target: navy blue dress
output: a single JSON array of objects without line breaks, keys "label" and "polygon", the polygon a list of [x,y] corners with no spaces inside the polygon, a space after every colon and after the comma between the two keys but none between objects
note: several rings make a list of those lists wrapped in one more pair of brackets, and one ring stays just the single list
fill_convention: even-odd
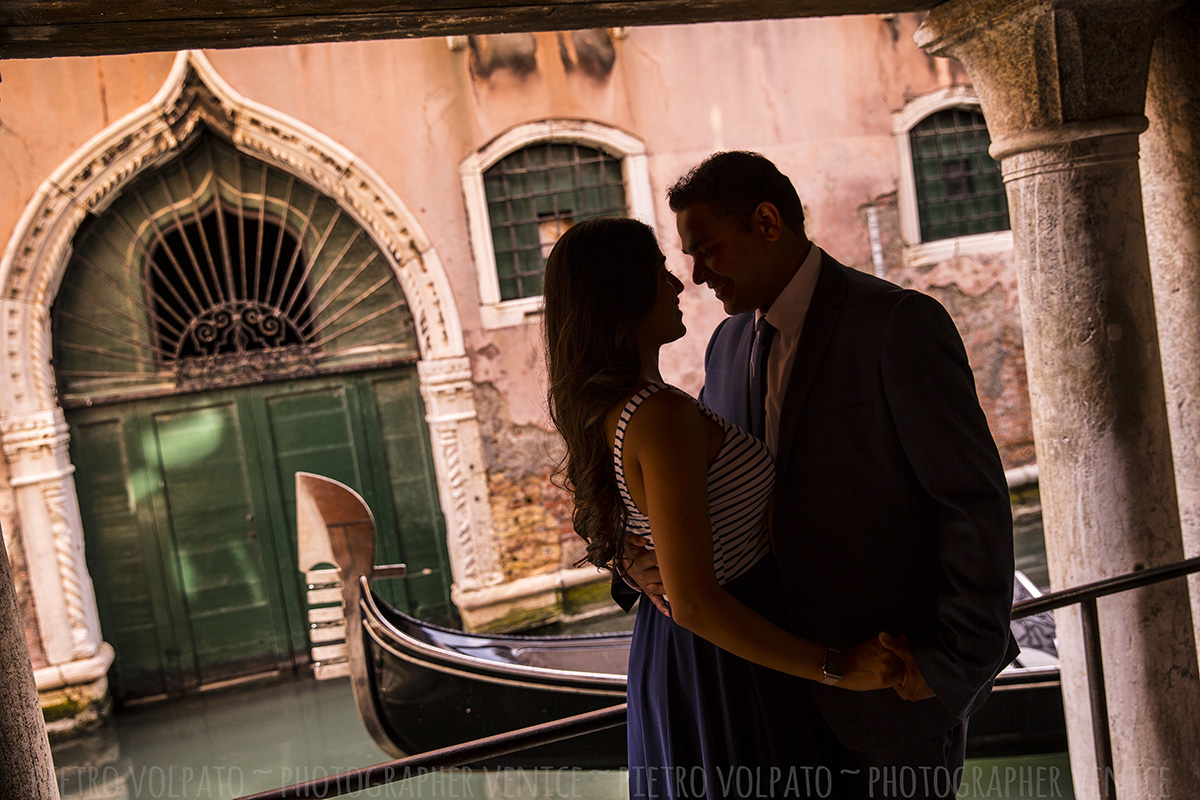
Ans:
[{"label": "navy blue dress", "polygon": [[[758,665],[723,650],[673,622],[646,601],[637,608],[628,672],[628,736],[630,797],[635,799],[658,798],[827,797],[832,776],[821,766],[806,722],[815,711],[801,679]],[[714,541],[714,567],[719,581],[728,592],[752,609],[786,629],[786,621],[766,523],[766,513],[773,487],[773,461],[763,442],[722,419],[697,401],[700,410],[725,428],[725,442],[708,471],[708,491]],[[632,415],[644,400],[664,387],[652,384],[631,399],[619,420],[613,457],[618,484],[628,512],[627,529],[652,538],[648,520],[635,506],[625,485],[622,452],[624,433]]]}]

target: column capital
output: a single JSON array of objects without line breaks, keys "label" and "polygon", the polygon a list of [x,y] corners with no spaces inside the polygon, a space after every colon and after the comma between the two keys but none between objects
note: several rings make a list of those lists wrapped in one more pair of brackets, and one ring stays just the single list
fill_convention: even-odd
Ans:
[{"label": "column capital", "polygon": [[[1001,156],[1012,149],[1001,142],[1034,131],[1066,128],[1088,138],[1097,135],[1093,122],[1107,120],[1126,133],[1144,128],[1143,115],[1151,48],[1161,18],[1183,0],[949,0],[933,9],[914,37],[919,46],[932,55],[956,58],[964,65],[978,93],[993,141]],[[1017,149],[1028,149],[1029,142],[1023,140]]]},{"label": "column capital", "polygon": [[11,473],[10,484],[15,487],[49,480],[56,481],[74,472],[67,454],[69,431],[62,409],[56,407],[33,412],[0,417],[0,448],[8,462]]}]

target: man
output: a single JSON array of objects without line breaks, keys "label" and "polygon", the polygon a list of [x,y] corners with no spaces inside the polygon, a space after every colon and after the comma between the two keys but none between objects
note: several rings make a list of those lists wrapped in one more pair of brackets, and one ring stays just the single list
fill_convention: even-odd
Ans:
[{"label": "man", "polygon": [[[827,684],[837,681],[840,649],[876,635],[906,663],[905,681],[894,690],[858,693],[810,682],[816,713],[811,721],[840,797],[954,797],[964,754],[967,718],[985,701],[997,672],[1018,654],[1010,629],[1013,566],[1011,512],[1001,462],[978,402],[965,350],[952,320],[935,299],[842,266],[806,238],[800,201],[791,182],[760,154],[732,152],[713,155],[674,185],[668,193],[684,252],[693,258],[692,280],[713,290],[731,316],[719,325],[708,344],[703,402],[743,428],[759,427],[777,459],[777,478],[771,530],[793,632],[832,647],[826,660]],[[652,553],[628,546],[627,573],[661,605]],[[765,399],[750,378],[757,329],[766,334]]]}]

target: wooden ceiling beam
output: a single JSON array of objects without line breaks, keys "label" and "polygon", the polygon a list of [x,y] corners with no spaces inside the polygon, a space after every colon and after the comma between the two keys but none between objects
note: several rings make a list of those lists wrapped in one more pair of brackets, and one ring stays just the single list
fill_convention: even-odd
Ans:
[{"label": "wooden ceiling beam", "polygon": [[0,59],[82,56],[208,48],[233,48],[343,41],[710,22],[928,10],[940,0],[541,0],[385,0],[377,3],[360,0],[295,0],[291,2],[252,0],[3,0],[0,4]]}]

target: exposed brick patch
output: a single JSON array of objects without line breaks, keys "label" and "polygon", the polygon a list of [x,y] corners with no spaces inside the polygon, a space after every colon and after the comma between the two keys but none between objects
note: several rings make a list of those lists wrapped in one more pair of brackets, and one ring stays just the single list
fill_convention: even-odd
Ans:
[{"label": "exposed brick patch", "polygon": [[584,553],[583,543],[574,533],[571,518],[573,504],[570,496],[552,482],[553,471],[562,457],[564,446],[557,433],[534,426],[513,425],[501,393],[492,384],[477,384],[475,388],[494,528],[501,550],[502,569],[506,580],[513,580],[572,566]]},{"label": "exposed brick patch", "polygon": [[570,539],[576,538],[571,527],[569,498],[550,482],[548,469],[541,473],[513,476],[503,473],[489,474],[488,480],[494,530],[500,544],[502,568],[506,581],[554,571],[566,565],[572,551]]}]

